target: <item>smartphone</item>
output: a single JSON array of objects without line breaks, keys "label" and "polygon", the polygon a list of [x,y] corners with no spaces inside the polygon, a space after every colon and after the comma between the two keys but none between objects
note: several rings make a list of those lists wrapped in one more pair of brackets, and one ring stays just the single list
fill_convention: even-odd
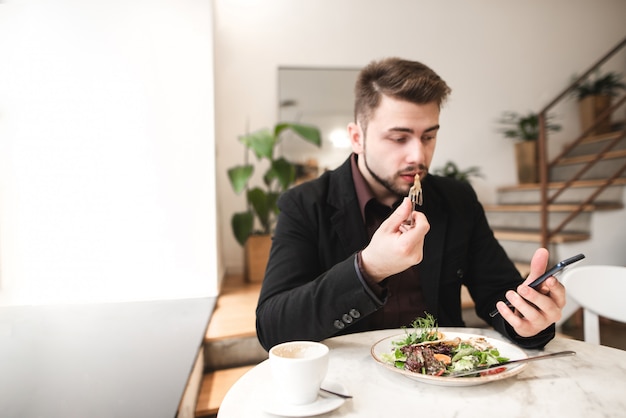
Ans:
[{"label": "smartphone", "polygon": [[[548,277],[553,276],[561,271],[566,267],[572,264],[585,258],[584,254],[578,254],[574,256],[561,261],[548,270],[543,274],[528,285],[530,287],[535,289],[547,279]],[[499,311],[496,309],[490,313],[490,317],[494,317],[499,314]],[[513,307],[508,300],[506,303],[508,307]]]}]

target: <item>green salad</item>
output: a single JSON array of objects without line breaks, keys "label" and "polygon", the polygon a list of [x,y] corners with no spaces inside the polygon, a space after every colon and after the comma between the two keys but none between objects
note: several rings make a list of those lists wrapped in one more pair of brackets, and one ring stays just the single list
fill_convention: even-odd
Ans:
[{"label": "green salad", "polygon": [[509,359],[501,356],[498,350],[482,337],[472,337],[465,340],[458,338],[447,340],[443,334],[439,332],[435,318],[428,313],[425,318],[418,318],[412,324],[413,330],[406,329],[406,337],[392,342],[393,348],[392,352],[383,354],[383,360],[401,369],[423,374],[437,376],[444,376],[463,371],[469,371],[487,366],[497,365]]}]

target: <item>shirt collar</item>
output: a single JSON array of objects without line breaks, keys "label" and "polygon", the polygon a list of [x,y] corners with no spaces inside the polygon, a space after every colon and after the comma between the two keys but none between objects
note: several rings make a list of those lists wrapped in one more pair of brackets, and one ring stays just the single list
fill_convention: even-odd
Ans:
[{"label": "shirt collar", "polygon": [[[358,155],[352,152],[351,159],[351,164],[352,176],[362,218],[366,222],[366,206],[372,201],[382,207],[388,207],[377,200],[369,185],[363,176],[359,169],[357,161],[358,159]],[[402,203],[402,198],[401,198],[390,208],[394,210]]]}]

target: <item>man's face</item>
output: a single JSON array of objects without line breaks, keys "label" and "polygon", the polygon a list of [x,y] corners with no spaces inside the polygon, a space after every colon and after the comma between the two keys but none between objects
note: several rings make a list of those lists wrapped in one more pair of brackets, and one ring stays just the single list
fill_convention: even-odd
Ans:
[{"label": "man's face", "polygon": [[365,136],[359,124],[350,124],[348,128],[353,151],[359,155],[358,161],[359,169],[380,201],[387,204],[393,203],[401,196],[406,196],[417,173],[423,179],[426,175],[434,154],[437,133],[439,128],[439,106],[435,103],[420,105],[405,101],[383,96],[379,106],[370,118]]}]

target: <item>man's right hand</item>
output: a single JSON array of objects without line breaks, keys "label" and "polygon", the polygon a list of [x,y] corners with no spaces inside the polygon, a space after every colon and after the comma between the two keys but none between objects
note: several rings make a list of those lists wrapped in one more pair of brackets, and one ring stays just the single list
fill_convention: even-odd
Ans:
[{"label": "man's right hand", "polygon": [[[361,253],[362,266],[366,273],[372,280],[379,282],[392,275],[403,271],[414,265],[418,264],[422,261],[424,238],[430,227],[424,214],[413,210],[410,200],[406,197],[400,206],[385,220],[374,234],[369,244]],[[408,227],[404,224],[410,215],[414,221],[414,227]]]}]

